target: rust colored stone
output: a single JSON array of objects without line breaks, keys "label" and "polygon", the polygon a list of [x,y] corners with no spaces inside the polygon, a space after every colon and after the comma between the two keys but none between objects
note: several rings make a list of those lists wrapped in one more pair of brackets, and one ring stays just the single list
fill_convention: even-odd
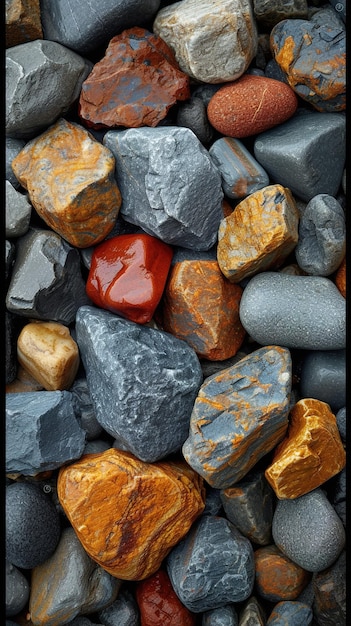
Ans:
[{"label": "rust colored stone", "polygon": [[257,591],[262,598],[271,602],[276,602],[296,599],[309,582],[311,578],[311,574],[292,561],[280,551],[276,545],[269,545],[257,549],[254,554],[255,562],[255,582]]},{"label": "rust colored stone", "polygon": [[5,393],[17,393],[39,391],[44,389],[43,385],[37,381],[34,377],[21,366],[19,364],[16,379],[6,386]]},{"label": "rust colored stone", "polygon": [[59,500],[80,541],[91,558],[112,575],[123,580],[141,580],[155,573],[168,553],[185,535],[204,508],[205,493],[202,479],[184,462],[164,462],[144,463],[130,453],[112,448],[104,452],[84,456],[78,461],[59,470],[57,489]]},{"label": "rust colored stone", "polygon": [[136,588],[136,597],[140,612],[141,626],[194,626],[196,622],[196,616],[187,609],[180,601],[173,588],[168,575],[166,571],[160,569],[153,575],[145,580],[139,582]]},{"label": "rust colored stone", "polygon": [[107,236],[114,226],[122,201],[114,176],[115,172],[115,160],[112,152],[98,141],[85,129],[79,125],[61,118],[40,136],[28,142],[18,155],[11,162],[14,173],[21,184],[28,192],[30,201],[46,224],[75,247],[84,248],[98,243]]},{"label": "rust colored stone", "polygon": [[92,71],[83,84],[79,101],[79,114],[88,126],[99,128],[155,126],[166,117],[168,111],[176,102],[190,98],[189,77],[180,70],[171,48],[159,37],[144,28],[133,27],[114,37],[109,43],[103,59],[95,64]]},{"label": "rust colored stone", "polygon": [[31,322],[24,326],[17,340],[17,356],[19,364],[48,391],[63,390],[68,390],[74,382],[80,362],[78,346],[71,336],[68,328],[62,324],[55,322],[43,322]]},{"label": "rust colored stone", "polygon": [[255,75],[244,74],[239,79],[220,88],[212,97],[207,108],[207,116],[212,126],[224,136],[241,138],[260,133],[286,121],[296,112],[298,101],[293,89],[289,85],[277,80]]},{"label": "rust colored stone", "polygon": [[335,416],[327,403],[313,398],[307,398],[298,401],[291,410],[290,421],[287,435],[276,448],[274,454],[272,462],[265,472],[266,478],[279,499],[295,499],[317,488],[342,470],[346,463],[346,455],[339,432]]},{"label": "rust colored stone", "polygon": [[222,202],[222,206],[223,216],[224,218],[229,216],[233,211],[234,209],[233,207],[225,197]]},{"label": "rust colored stone", "polygon": [[236,283],[257,273],[279,267],[296,246],[298,239],[298,227],[299,213],[290,190],[277,184],[265,187],[249,195],[240,202],[229,216],[221,221],[218,233],[217,260],[220,268],[226,278]]},{"label": "rust colored stone", "polygon": [[346,298],[346,258],[345,256],[336,273],[335,279],[335,283],[343,297]]},{"label": "rust colored stone", "polygon": [[161,316],[163,329],[187,342],[197,353],[199,357],[211,360],[223,360],[234,356],[242,344],[246,334],[239,317],[239,308],[242,292],[242,288],[229,282],[223,275],[216,260],[199,260],[186,260],[175,264],[171,269],[161,303]]},{"label": "rust colored stone", "polygon": [[38,39],[43,39],[43,35],[40,14],[40,0],[6,0],[6,48],[10,47]]}]

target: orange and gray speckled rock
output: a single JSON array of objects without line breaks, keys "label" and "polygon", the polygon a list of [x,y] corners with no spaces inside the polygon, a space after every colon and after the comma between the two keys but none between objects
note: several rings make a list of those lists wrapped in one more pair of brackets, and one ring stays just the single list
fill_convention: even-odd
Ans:
[{"label": "orange and gray speckled rock", "polygon": [[279,550],[277,546],[273,544],[256,549],[254,553],[255,561],[255,581],[257,592],[260,597],[271,602],[277,602],[285,600],[295,600],[307,585],[311,578],[311,574],[295,563]]}]

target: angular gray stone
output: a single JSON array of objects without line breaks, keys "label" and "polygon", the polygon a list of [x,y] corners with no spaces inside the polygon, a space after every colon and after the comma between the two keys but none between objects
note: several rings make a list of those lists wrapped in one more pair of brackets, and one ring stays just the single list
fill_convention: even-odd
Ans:
[{"label": "angular gray stone", "polygon": [[219,489],[214,488],[207,484],[205,484],[206,495],[205,498],[205,508],[202,513],[204,515],[221,515],[223,512],[222,508],[221,493]]},{"label": "angular gray stone", "polygon": [[272,181],[287,187],[299,198],[308,202],[315,196],[322,193],[335,196],[340,186],[345,162],[346,150],[346,137],[345,133],[346,123],[345,115],[341,113],[324,113],[300,110],[292,118],[276,127],[259,134],[254,141],[254,156],[266,171]]},{"label": "angular gray stone", "polygon": [[25,139],[34,137],[67,112],[79,96],[82,84],[94,65],[69,49],[54,41],[38,39],[6,49],[6,135],[16,138]]},{"label": "angular gray stone", "polygon": [[238,626],[238,617],[237,613],[233,604],[228,604],[221,607],[204,612],[202,619],[201,626]]},{"label": "angular gray stone", "polygon": [[331,566],[336,560],[345,546],[345,530],[341,520],[322,489],[318,488],[296,499],[279,500],[274,513],[272,527],[272,534],[275,543],[282,552],[301,567],[311,572],[319,572]]},{"label": "angular gray stone", "polygon": [[265,67],[264,74],[266,77],[275,79],[288,85],[288,81],[283,71],[275,60],[276,59],[270,59],[267,63]]},{"label": "angular gray stone", "polygon": [[28,580],[20,570],[7,560],[6,559],[5,570],[6,594],[5,605],[6,617],[17,615],[24,607],[29,599],[30,587]]},{"label": "angular gray stone", "polygon": [[69,390],[72,394],[72,399],[74,403],[74,408],[77,420],[80,426],[86,433],[86,438],[88,441],[96,439],[100,435],[102,434],[103,430],[96,418],[95,412],[92,399],[89,390],[86,378],[84,377],[77,377]]},{"label": "angular gray stone", "polygon": [[178,105],[177,120],[178,126],[186,127],[192,130],[201,143],[206,144],[210,143],[213,137],[214,129],[210,124],[207,117],[207,111],[206,106],[202,99],[193,95],[189,101]]},{"label": "angular gray stone", "polygon": [[102,439],[95,439],[97,440],[89,441],[87,442],[83,454],[100,453],[106,451],[106,450],[111,448],[111,444],[110,444],[106,441]]},{"label": "angular gray stone", "polygon": [[336,418],[337,424],[342,441],[346,444],[346,427],[347,417],[346,406],[344,406],[338,410],[336,414]]},{"label": "angular gray stone", "polygon": [[16,189],[20,189],[21,186],[12,169],[12,161],[19,153],[26,144],[25,140],[10,137],[6,137],[5,158],[5,162],[6,178]]},{"label": "angular gray stone", "polygon": [[14,243],[6,239],[5,244],[5,280],[7,281],[11,274],[15,258],[16,250]]},{"label": "angular gray stone", "polygon": [[16,258],[12,271],[11,279],[6,297],[6,306],[9,311],[25,317],[58,322],[69,326],[75,319],[76,312],[81,305],[90,304],[90,300],[86,294],[84,281],[82,275],[79,251],[70,245],[56,233],[50,230],[31,228],[26,234],[16,240]]},{"label": "angular gray stone", "polygon": [[266,617],[265,612],[263,608],[259,603],[255,596],[251,596],[244,604],[239,614],[239,626],[265,626],[266,622]]},{"label": "angular gray stone", "polygon": [[319,626],[342,626],[347,624],[347,557],[346,552],[344,549],[339,557],[331,567],[314,575],[312,582],[315,596],[313,607],[315,617]]},{"label": "angular gray stone", "polygon": [[65,463],[80,458],[83,452],[85,444],[85,433],[78,424],[73,407],[72,394],[67,391],[39,391],[35,392],[27,392],[11,393],[6,395],[6,472],[32,476],[44,471],[52,470],[58,468]]},{"label": "angular gray stone", "polygon": [[223,217],[222,208],[223,191],[221,185],[221,177],[208,152],[190,129],[173,126],[163,127],[129,129],[125,131],[110,131],[106,133],[103,142],[113,153],[116,160],[116,181],[122,195],[121,215],[127,221],[139,226],[146,232],[157,237],[167,243],[197,250],[207,250],[215,244],[220,221]]},{"label": "angular gray stone", "polygon": [[103,626],[139,626],[139,611],[137,603],[131,591],[126,587],[122,587],[118,594],[118,596],[115,601],[103,610],[98,612],[98,618]]},{"label": "angular gray stone", "polygon": [[23,194],[16,190],[10,182],[6,179],[6,237],[10,238],[13,237],[18,237],[25,234],[29,228],[32,209],[32,206],[28,199],[27,194]]},{"label": "angular gray stone", "polygon": [[88,306],[79,308],[76,319],[77,340],[98,422],[111,435],[120,441],[123,449],[127,449],[143,461],[153,462],[179,450],[188,433],[191,410],[202,380],[202,371],[195,351],[183,341],[165,332],[131,322],[109,312]]},{"label": "angular gray stone", "polygon": [[227,604],[246,600],[252,593],[254,582],[255,572],[253,548],[249,540],[242,535],[233,524],[223,517],[213,516],[202,516],[192,527],[184,539],[173,548],[167,558],[166,565],[168,574],[175,592],[183,604],[191,611],[195,613],[203,612],[221,607]]},{"label": "angular gray stone", "polygon": [[300,393],[302,398],[315,398],[329,404],[334,413],[346,405],[346,350],[322,350],[307,353],[303,360],[300,372]]},{"label": "angular gray stone", "polygon": [[249,335],[258,343],[264,345],[274,344],[291,348],[311,350],[333,350],[345,348],[346,336],[346,313],[345,300],[333,282],[328,277],[306,276],[296,276],[278,272],[263,272],[254,276],[245,287],[240,303],[239,314],[241,322]]},{"label": "angular gray stone", "polygon": [[312,623],[313,617],[313,612],[310,606],[298,601],[281,601],[276,604],[266,623],[267,626],[281,626],[285,625],[294,626],[308,626]]},{"label": "angular gray stone", "polygon": [[301,269],[311,275],[328,276],[338,269],[346,253],[346,226],[344,210],[340,204],[334,197],[327,194],[319,194],[310,200],[305,209],[299,223],[299,237],[295,252],[296,260]]}]

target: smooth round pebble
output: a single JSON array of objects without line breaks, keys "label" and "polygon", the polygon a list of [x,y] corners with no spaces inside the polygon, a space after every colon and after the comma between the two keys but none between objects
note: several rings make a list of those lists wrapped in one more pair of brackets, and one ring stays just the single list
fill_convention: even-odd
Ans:
[{"label": "smooth round pebble", "polygon": [[310,606],[298,601],[281,601],[275,605],[267,621],[267,626],[309,626],[312,622],[313,616],[313,612]]},{"label": "smooth round pebble", "polygon": [[346,350],[323,350],[308,352],[305,357],[302,364],[300,374],[300,392],[302,398],[314,398],[320,400],[329,404],[333,412],[337,411],[346,405]]},{"label": "smooth round pebble", "polygon": [[338,410],[336,414],[336,419],[341,438],[344,444],[345,442],[346,444],[346,421],[347,415],[345,406],[344,406]]},{"label": "smooth round pebble", "polygon": [[238,616],[234,604],[230,604],[208,611],[204,612],[202,618],[201,626],[238,626]]},{"label": "smooth round pebble", "polygon": [[10,617],[18,614],[24,607],[29,599],[30,589],[29,583],[23,573],[8,561],[6,561],[5,577],[6,581],[6,616]]}]

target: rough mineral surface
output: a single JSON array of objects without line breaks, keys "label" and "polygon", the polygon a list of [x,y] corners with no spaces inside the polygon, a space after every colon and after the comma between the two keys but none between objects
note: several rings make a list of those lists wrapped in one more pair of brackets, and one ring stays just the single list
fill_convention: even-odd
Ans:
[{"label": "rough mineral surface", "polygon": [[346,405],[346,350],[314,350],[306,353],[301,365],[300,378],[300,393],[302,398],[314,398],[328,403],[334,413]]},{"label": "rough mineral surface", "polygon": [[40,0],[6,0],[6,48],[18,45],[29,41],[43,38],[40,14]]},{"label": "rough mineral surface", "polygon": [[271,0],[253,0],[254,15],[259,25],[265,28],[265,30],[270,31],[276,23],[284,19],[295,19],[299,18],[308,19],[308,5],[306,0],[275,0],[272,4]]},{"label": "rough mineral surface", "polygon": [[242,479],[261,457],[268,453],[284,437],[288,424],[288,416],[291,385],[291,359],[289,350],[276,346],[268,346],[254,351],[234,365],[208,378],[201,387],[195,402],[191,416],[189,436],[182,448],[185,459],[211,486],[221,489],[226,489]]},{"label": "rough mineral surface", "polygon": [[273,268],[279,267],[294,248],[298,241],[298,227],[299,213],[290,190],[279,185],[270,185],[251,194],[241,201],[230,215],[221,221],[218,233],[217,257],[219,266],[223,274],[232,282],[236,283],[257,273]]},{"label": "rough mineral surface", "polygon": [[153,24],[153,31],[166,41],[174,53],[181,69],[194,79],[208,83],[218,83],[235,80],[241,76],[249,66],[257,51],[257,33],[251,5],[248,0],[224,0],[214,3],[210,0],[184,0],[172,4],[163,8],[159,11]]},{"label": "rough mineral surface", "polygon": [[181,603],[172,586],[168,575],[165,570],[161,569],[154,574],[138,584],[135,593],[140,612],[141,623],[145,626],[172,626],[172,624],[179,626],[194,626],[196,617]]},{"label": "rough mineral surface", "polygon": [[6,237],[18,237],[25,234],[29,229],[32,207],[28,200],[27,196],[17,191],[10,182],[6,179]]},{"label": "rough mineral surface", "polygon": [[75,247],[84,248],[100,242],[112,229],[121,205],[121,195],[114,178],[115,160],[110,150],[97,141],[88,131],[79,125],[61,118],[52,126],[38,137],[29,142],[12,162],[13,169],[22,186],[28,190],[30,200],[41,218],[55,231]]},{"label": "rough mineral surface", "polygon": [[98,128],[122,126],[126,127],[155,126],[166,116],[168,111],[177,101],[190,98],[189,77],[180,71],[172,51],[162,39],[145,29],[134,27],[111,39],[102,60],[96,63],[92,71],[82,85],[79,102],[79,115],[87,125]]},{"label": "rough mineral surface", "polygon": [[254,555],[251,543],[226,518],[218,516],[203,516],[193,527],[182,542],[177,545],[170,553],[167,559],[167,569],[173,588],[183,604],[191,611],[197,613],[207,611],[231,603],[244,601],[251,595],[254,583]]},{"label": "rough mineral surface", "polygon": [[155,573],[168,553],[188,532],[192,524],[204,508],[204,491],[201,478],[183,462],[161,462],[150,464],[140,461],[130,453],[111,448],[103,453],[85,456],[79,461],[61,469],[58,478],[58,496],[61,504],[82,545],[90,556],[113,576],[126,580],[141,580]]},{"label": "rough mineral surface", "polygon": [[76,320],[77,340],[96,414],[97,420],[108,433],[117,438],[123,449],[127,449],[144,461],[153,462],[179,450],[187,437],[191,410],[202,380],[202,372],[196,353],[188,344],[165,332],[131,322],[111,313],[91,307],[82,307],[78,312]]},{"label": "rough mineral surface", "polygon": [[255,562],[255,578],[256,590],[260,597],[271,602],[278,602],[284,600],[295,600],[307,585],[311,577],[309,573],[292,561],[285,555],[273,544],[259,548],[254,552]]},{"label": "rough mineral surface", "polygon": [[265,471],[266,478],[274,490],[278,498],[296,498],[318,487],[342,470],[346,463],[346,455],[338,429],[335,416],[331,411],[329,405],[319,400],[312,398],[305,398],[297,402],[291,410],[287,435],[285,439],[275,449],[272,462]]},{"label": "rough mineral surface", "polygon": [[315,575],[313,579],[314,601],[313,609],[318,619],[318,623],[322,626],[328,626],[332,623],[337,624],[346,624],[347,592],[346,584],[347,584],[345,573],[346,571],[346,551],[342,551],[342,553],[331,567]]},{"label": "rough mineral surface", "polygon": [[221,185],[221,176],[206,150],[190,129],[172,126],[166,127],[131,129],[124,131],[110,131],[106,133],[103,142],[114,154],[116,161],[116,179],[123,198],[121,214],[124,219],[140,227],[146,232],[159,238],[167,243],[193,249],[207,250],[215,244],[220,220],[222,216],[222,205],[223,193]]}]

